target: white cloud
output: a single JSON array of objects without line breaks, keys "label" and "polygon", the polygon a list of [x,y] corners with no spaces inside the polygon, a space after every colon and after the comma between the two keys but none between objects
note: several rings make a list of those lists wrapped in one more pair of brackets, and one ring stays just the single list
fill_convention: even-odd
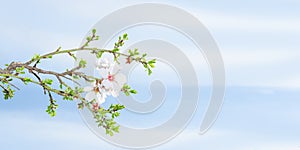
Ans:
[{"label": "white cloud", "polygon": [[300,31],[300,19],[298,18],[278,18],[277,16],[273,16],[268,18],[264,18],[259,16],[254,16],[238,15],[240,14],[234,15],[230,15],[222,12],[204,11],[199,11],[196,15],[199,19],[201,21],[209,27],[214,28],[212,29],[229,30],[235,31],[240,30],[250,32],[280,32],[299,33]]},{"label": "white cloud", "polygon": [[[278,81],[274,81],[277,86],[280,87],[290,88],[295,89],[299,89],[300,87],[300,80],[299,76],[295,77],[291,77],[283,79]],[[270,84],[273,85],[275,84]]]},{"label": "white cloud", "polygon": [[279,65],[283,63],[292,62],[298,59],[300,55],[300,51],[288,51],[277,49],[256,49],[242,48],[240,49],[227,49],[222,50],[222,56],[223,56],[226,67],[231,68],[239,68],[253,66],[270,66]]},{"label": "white cloud", "polygon": [[[52,10],[61,13],[62,15],[74,17],[75,16],[81,20],[85,20],[98,19],[94,21],[96,21],[100,18],[114,11],[114,9],[119,9],[134,3],[130,2],[132,1],[125,1],[117,0],[113,1],[93,0],[78,1],[68,0],[62,1],[58,0],[55,0],[51,1],[41,1],[39,5],[53,8],[55,10]],[[69,7],[64,7],[67,6]]]},{"label": "white cloud", "polygon": [[[11,41],[12,41],[18,45],[22,45],[26,47],[29,47],[38,48],[42,50],[40,51],[55,50],[58,46],[62,46],[68,48],[72,48],[77,46],[81,43],[82,37],[78,36],[79,37],[74,37],[74,35],[70,35],[63,33],[56,32],[45,30],[47,29],[36,29],[28,28],[21,26],[17,26],[5,23],[2,23],[0,26],[1,36],[5,37]],[[27,53],[21,50],[18,52],[23,53]]]},{"label": "white cloud", "polygon": [[234,130],[216,129],[210,129],[206,134],[202,135],[197,134],[197,130],[191,130],[185,131],[170,142],[158,147],[157,150],[174,149],[188,149],[192,150],[201,149],[208,149],[208,150],[212,149],[233,150],[298,150],[299,146],[296,141],[292,141],[281,139],[279,142],[278,139],[257,133],[252,133],[245,131]]},{"label": "white cloud", "polygon": [[[221,52],[223,57],[227,73],[227,78],[231,85],[248,85],[252,86],[259,85],[292,87],[296,87],[300,86],[298,77],[299,71],[297,70],[288,70],[291,76],[283,76],[274,74],[274,70],[286,68],[286,63],[291,65],[299,63],[298,59],[300,55],[300,51],[295,50],[282,50],[276,48],[276,45],[271,45],[265,49],[258,46],[252,49],[243,47],[229,47],[221,48]],[[297,33],[300,31],[300,18],[276,18],[276,16],[272,18],[262,18],[258,16],[229,15],[222,12],[205,11],[193,10],[199,19],[201,21],[209,27],[228,31],[250,31],[261,32],[261,31]],[[76,33],[73,35],[56,32],[51,32],[45,29],[30,29],[19,25],[15,26],[8,23],[1,23],[0,28],[1,36],[5,37],[18,45],[22,45],[26,49],[34,47],[35,49],[24,51],[20,49],[14,51],[20,55],[13,56],[18,60],[18,58],[25,59],[24,57],[30,57],[34,53],[41,53],[48,52],[60,46],[66,48],[78,46],[82,39],[82,33]],[[107,3],[103,4],[104,1],[99,1],[91,0],[83,2],[64,1],[64,2],[55,0],[39,4],[43,7],[48,6],[55,11],[59,12],[63,15],[72,17],[76,16],[80,20],[87,20],[85,19],[97,20],[116,9],[130,5],[129,3],[125,2],[117,1],[113,3]],[[203,76],[200,84],[210,84],[210,73],[205,62],[201,53],[188,52],[199,77]],[[8,50],[1,50],[1,56],[11,55]],[[270,74],[261,71],[263,67],[266,67]],[[248,74],[256,72],[258,77],[254,77]],[[277,66],[278,68],[272,70],[267,68]],[[268,78],[269,74],[278,78]],[[248,73],[247,72],[249,67],[253,69]],[[120,3],[120,5],[113,5],[116,3]],[[105,5],[104,9],[98,9],[103,7]],[[65,61],[62,56],[61,60]],[[69,61],[70,65],[73,62]],[[66,5],[69,7],[62,7]],[[296,45],[294,49],[298,48]],[[217,39],[221,41],[223,39]],[[240,77],[245,76],[245,78]]]},{"label": "white cloud", "polygon": [[[39,118],[36,115],[22,112],[3,112],[0,114],[1,124],[0,133],[7,136],[1,138],[0,143],[3,147],[10,147],[14,144],[13,148],[20,147],[29,147],[25,144],[35,145],[35,149],[39,147],[43,147],[42,143],[55,143],[55,145],[48,145],[45,149],[57,148],[61,149],[66,148],[71,148],[75,150],[84,148],[85,147],[91,149],[121,149],[105,142],[96,136],[81,122],[71,122],[53,119]],[[214,127],[203,135],[198,135],[199,131],[196,129],[187,129],[178,136],[169,142],[153,149],[161,150],[170,149],[180,149],[187,148],[192,150],[195,149],[210,149],[235,150],[245,149],[249,150],[251,149],[260,150],[270,149],[279,150],[283,149],[286,150],[297,150],[300,143],[279,137],[274,137],[266,135],[260,135],[263,133],[254,133],[247,131],[237,129],[235,130],[230,130]],[[63,115],[74,115],[74,112],[69,114],[60,114]],[[19,143],[16,146],[15,143]]]},{"label": "white cloud", "polygon": [[[0,131],[1,135],[5,135],[0,137],[0,147],[6,149],[43,149],[47,150],[56,149],[67,149],[78,150],[86,148],[91,150],[104,148],[105,149],[109,149],[111,146],[99,138],[91,132],[85,124],[81,121],[73,121],[69,122],[68,119],[64,120],[58,120],[56,116],[56,118],[50,118],[42,117],[36,114],[29,113],[23,112],[4,112],[2,111],[0,115],[1,120],[0,127],[1,125]],[[74,113],[60,114],[61,115],[79,115],[78,113]],[[66,118],[74,118],[74,116],[70,116]]]}]

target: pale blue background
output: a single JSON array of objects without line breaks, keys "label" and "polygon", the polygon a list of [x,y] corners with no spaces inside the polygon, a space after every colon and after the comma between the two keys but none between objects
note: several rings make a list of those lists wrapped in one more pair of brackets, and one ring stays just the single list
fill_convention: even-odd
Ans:
[{"label": "pale blue background", "polygon": [[[223,109],[215,125],[204,135],[197,134],[205,106],[201,106],[188,128],[179,136],[169,143],[157,148],[165,150],[174,149],[200,149],[211,150],[215,149],[236,150],[300,150],[300,144],[300,68],[300,1],[294,0],[235,1],[231,0],[213,1],[191,1],[187,2],[179,1],[164,0],[159,2],[183,8],[200,19],[212,34],[217,42],[224,59],[227,76],[227,89]],[[78,46],[89,29],[104,16],[120,8],[134,4],[145,2],[155,2],[146,0],[112,1],[98,1],[94,0],[78,1],[71,0],[61,1],[57,0],[49,1],[38,0],[20,1],[15,0],[7,1],[1,0],[0,15],[1,20],[0,27],[0,64],[4,64],[13,60],[24,61],[36,53],[44,53],[55,49],[59,46],[70,48]],[[76,150],[85,149],[96,150],[119,149],[99,139],[89,130],[80,117],[74,102],[59,101],[60,107],[57,117],[51,118],[44,112],[48,102],[47,97],[42,95],[41,88],[32,86],[27,87],[20,85],[22,89],[12,101],[0,101],[0,149],[6,150],[29,149],[33,150],[44,149],[71,149]],[[63,56],[55,59],[58,63],[72,65],[71,61],[63,62]],[[208,96],[209,90],[205,89],[202,93]],[[128,124],[134,125],[135,121],[129,121]],[[203,86],[203,90],[207,86],[204,80]],[[51,68],[49,64],[44,66]],[[55,67],[56,70],[63,67]],[[130,36],[135,36],[133,32]]]}]

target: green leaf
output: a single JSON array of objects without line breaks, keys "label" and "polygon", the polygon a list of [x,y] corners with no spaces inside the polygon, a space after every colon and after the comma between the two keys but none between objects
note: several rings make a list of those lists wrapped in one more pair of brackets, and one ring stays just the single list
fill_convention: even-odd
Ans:
[{"label": "green leaf", "polygon": [[84,88],[79,87],[75,87],[75,91],[77,91],[74,93],[80,94],[78,93],[83,93],[84,92]]},{"label": "green leaf", "polygon": [[92,34],[96,34],[96,29],[92,29]]},{"label": "green leaf", "polygon": [[26,85],[30,82],[32,82],[32,79],[27,77],[26,76],[23,80],[24,84]]},{"label": "green leaf", "polygon": [[139,55],[139,53],[138,49],[134,49],[134,55]]},{"label": "green leaf", "polygon": [[79,79],[79,76],[75,75],[73,75],[72,78],[75,79]]},{"label": "green leaf", "polygon": [[128,34],[126,32],[124,35],[123,33],[123,38],[124,40],[128,40]]},{"label": "green leaf", "polygon": [[129,96],[131,94],[137,94],[137,91],[133,89],[130,88],[132,87],[128,86],[130,85],[124,84],[122,88],[122,90],[126,96]]},{"label": "green leaf", "polygon": [[11,88],[9,85],[5,88],[7,89],[2,91],[4,95],[4,99],[7,100],[13,98],[14,94],[15,91],[12,89]]},{"label": "green leaf", "polygon": [[41,83],[50,85],[54,82],[53,81],[52,79],[47,79],[47,78],[41,81],[43,82]]},{"label": "green leaf", "polygon": [[111,130],[107,129],[106,130],[106,134],[112,136],[113,136],[113,132]]},{"label": "green leaf", "polygon": [[67,94],[67,95],[63,97],[63,100],[74,100],[74,95],[75,97],[76,93],[72,88],[68,87],[67,87],[64,92]]},{"label": "green leaf", "polygon": [[120,113],[118,112],[116,112],[112,114],[112,118],[114,119],[116,117],[120,116]]},{"label": "green leaf", "polygon": [[149,63],[149,65],[152,69],[153,68],[156,66],[152,63]]},{"label": "green leaf", "polygon": [[25,74],[24,70],[24,66],[20,67],[18,67],[15,69],[17,73],[24,74]]},{"label": "green leaf", "polygon": [[84,104],[83,103],[79,103],[78,105],[78,109],[83,109],[84,108]]},{"label": "green leaf", "polygon": [[128,91],[124,91],[124,93],[126,96],[130,96],[130,93]]},{"label": "green leaf", "polygon": [[85,60],[81,59],[79,63],[79,65],[81,68],[85,68],[87,63]]},{"label": "green leaf", "polygon": [[87,41],[91,41],[92,39],[89,35],[86,39]]},{"label": "green leaf", "polygon": [[147,64],[143,64],[144,68],[146,68],[147,70],[148,66]]},{"label": "green leaf", "polygon": [[150,64],[152,64],[156,63],[156,59],[153,59],[147,62]]},{"label": "green leaf", "polygon": [[39,54],[35,54],[32,58],[31,60],[33,61],[38,60],[40,59],[40,55]]},{"label": "green leaf", "polygon": [[135,90],[130,90],[129,92],[132,94],[137,94],[137,91]]},{"label": "green leaf", "polygon": [[118,52],[119,50],[119,48],[115,48],[111,51],[114,52]]},{"label": "green leaf", "polygon": [[148,75],[151,75],[152,74],[152,70],[150,68],[146,69],[148,70]]},{"label": "green leaf", "polygon": [[113,127],[112,130],[117,133],[119,132],[119,130],[120,126],[115,126],[117,127]]},{"label": "green leaf", "polygon": [[98,51],[96,55],[97,58],[101,58],[103,53],[105,52],[103,51]]},{"label": "green leaf", "polygon": [[52,99],[53,103],[52,103],[47,107],[46,111],[50,116],[51,117],[57,116],[56,115],[56,110],[58,107],[58,105],[54,103],[57,101],[53,100]]}]

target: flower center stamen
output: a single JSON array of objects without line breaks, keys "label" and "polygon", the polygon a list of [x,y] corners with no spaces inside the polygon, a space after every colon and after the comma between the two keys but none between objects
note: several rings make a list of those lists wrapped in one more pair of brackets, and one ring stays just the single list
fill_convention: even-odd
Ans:
[{"label": "flower center stamen", "polygon": [[99,87],[94,87],[94,92],[98,93],[99,91],[100,93]]},{"label": "flower center stamen", "polygon": [[112,75],[108,75],[108,79],[109,81],[113,81],[114,80],[114,76]]}]

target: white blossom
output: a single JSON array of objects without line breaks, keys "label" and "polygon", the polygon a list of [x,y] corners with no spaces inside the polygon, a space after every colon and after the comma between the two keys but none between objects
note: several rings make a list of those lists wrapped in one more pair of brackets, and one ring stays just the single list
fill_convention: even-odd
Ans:
[{"label": "white blossom", "polygon": [[[108,93],[106,94],[110,94],[114,97],[118,97],[121,90],[123,86],[126,82],[127,80],[125,75],[121,73],[120,74],[120,69],[119,65],[115,64],[107,63],[106,59],[102,61],[99,61],[98,67],[97,67],[99,71],[99,73],[103,79],[103,80],[101,83],[102,87],[103,85],[104,87]],[[107,67],[99,67],[100,66],[109,66]]]},{"label": "white blossom", "polygon": [[84,89],[83,90],[88,93],[86,94],[85,99],[89,101],[96,100],[97,103],[100,104],[104,103],[107,96],[105,91],[104,91],[98,86],[96,82],[94,82],[90,85],[92,86],[88,86],[84,87]]}]

